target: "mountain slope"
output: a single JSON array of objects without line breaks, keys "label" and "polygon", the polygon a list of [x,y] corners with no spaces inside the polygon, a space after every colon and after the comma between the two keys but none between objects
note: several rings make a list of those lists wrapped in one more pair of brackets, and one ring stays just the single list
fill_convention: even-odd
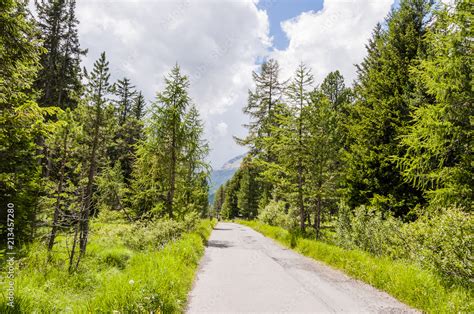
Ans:
[{"label": "mountain slope", "polygon": [[210,204],[212,204],[214,200],[214,196],[216,191],[221,185],[226,183],[234,174],[240,166],[240,164],[245,156],[245,154],[234,157],[226,162],[220,169],[211,171],[211,175],[210,179],[209,200]]}]

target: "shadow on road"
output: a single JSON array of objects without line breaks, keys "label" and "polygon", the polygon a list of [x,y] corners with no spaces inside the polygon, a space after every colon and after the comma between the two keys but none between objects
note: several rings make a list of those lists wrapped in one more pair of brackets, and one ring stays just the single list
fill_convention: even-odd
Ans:
[{"label": "shadow on road", "polygon": [[[228,248],[233,246],[229,243],[230,242],[224,241],[210,240],[209,242],[208,240],[207,246],[209,247],[224,248]],[[224,229],[227,230],[229,229]]]}]

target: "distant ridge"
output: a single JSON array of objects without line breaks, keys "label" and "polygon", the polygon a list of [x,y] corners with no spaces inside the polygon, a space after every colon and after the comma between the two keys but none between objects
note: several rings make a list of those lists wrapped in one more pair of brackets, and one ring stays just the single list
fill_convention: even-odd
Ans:
[{"label": "distant ridge", "polygon": [[210,178],[209,201],[212,204],[214,200],[214,196],[216,191],[221,185],[226,183],[230,179],[231,179],[234,174],[240,166],[241,163],[246,154],[244,154],[234,157],[226,162],[221,168],[217,170],[212,170]]}]

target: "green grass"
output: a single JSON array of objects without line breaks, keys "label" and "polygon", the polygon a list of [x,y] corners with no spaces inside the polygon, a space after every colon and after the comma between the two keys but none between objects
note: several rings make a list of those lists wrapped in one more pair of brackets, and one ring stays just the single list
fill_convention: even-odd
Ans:
[{"label": "green grass", "polygon": [[4,290],[0,296],[0,313],[54,313],[58,312],[91,313],[110,313],[117,311],[121,313],[140,312],[152,312],[178,313],[183,312],[199,260],[204,251],[204,245],[215,223],[203,219],[194,230],[168,242],[161,250],[153,249],[138,250],[126,245],[128,236],[133,229],[129,224],[119,223],[93,223],[91,237],[86,256],[76,273],[69,275],[67,271],[67,255],[65,238],[61,237],[55,249],[51,262],[47,263],[47,254],[44,244],[36,243],[29,247],[26,256],[19,261],[15,282],[15,310],[6,306],[6,296]]},{"label": "green grass", "polygon": [[346,250],[336,246],[313,240],[297,237],[281,227],[270,226],[257,221],[248,221],[238,220],[237,222],[250,227],[266,236],[274,239],[283,245],[291,248],[304,255],[323,262],[373,286],[388,293],[403,302],[413,307],[429,313],[450,313],[463,312],[470,313],[474,312],[474,294],[472,290],[464,287],[452,286],[446,286],[441,277],[431,271],[423,269],[411,263],[402,261],[395,261],[388,258],[378,258],[359,250]]}]

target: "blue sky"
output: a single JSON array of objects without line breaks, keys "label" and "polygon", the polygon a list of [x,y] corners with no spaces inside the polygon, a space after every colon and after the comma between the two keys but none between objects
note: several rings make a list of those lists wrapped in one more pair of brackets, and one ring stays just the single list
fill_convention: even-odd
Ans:
[{"label": "blue sky", "polygon": [[258,9],[266,10],[269,19],[270,27],[270,34],[273,38],[273,48],[280,49],[278,50],[286,49],[288,45],[288,39],[280,25],[281,22],[294,18],[301,14],[303,12],[311,11],[315,12],[321,10],[323,6],[323,0],[263,0],[257,4]]}]

